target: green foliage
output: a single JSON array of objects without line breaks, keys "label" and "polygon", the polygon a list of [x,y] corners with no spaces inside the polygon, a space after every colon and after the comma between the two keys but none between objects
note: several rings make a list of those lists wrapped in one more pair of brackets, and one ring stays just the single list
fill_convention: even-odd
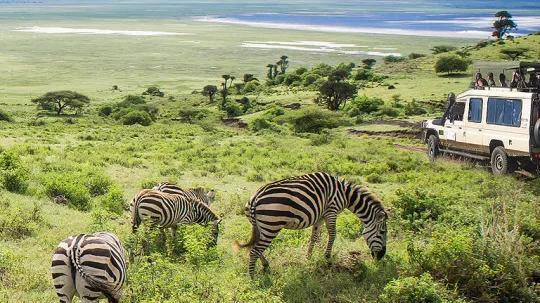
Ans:
[{"label": "green foliage", "polygon": [[65,91],[57,91],[49,92],[40,97],[32,99],[32,102],[37,104],[40,109],[51,111],[55,111],[59,115],[66,109],[74,110],[78,112],[86,105],[90,103],[90,99],[86,96],[76,92],[67,90]]},{"label": "green foliage", "polygon": [[518,29],[517,28],[517,24],[512,20],[512,15],[507,11],[500,11],[495,14],[496,19],[493,23],[492,27],[494,30],[492,34],[492,36],[501,39],[506,35],[507,35],[509,31]]},{"label": "green foliage", "polygon": [[328,81],[323,82],[319,89],[319,94],[315,102],[320,105],[324,105],[326,107],[330,110],[335,111],[339,109],[348,100],[355,97],[358,91],[357,87],[353,84],[338,79],[326,80]]},{"label": "green foliage", "polygon": [[450,52],[456,50],[457,48],[453,46],[445,45],[437,45],[439,46],[434,46],[431,50],[433,54],[438,54]]},{"label": "green foliage", "polygon": [[321,79],[321,76],[317,74],[307,73],[306,72],[303,76],[302,84],[306,87],[307,87],[313,84],[319,79]]},{"label": "green foliage", "polygon": [[220,110],[224,111],[226,113],[227,117],[236,117],[242,115],[244,112],[241,105],[237,102],[233,100],[227,99],[223,102],[221,102],[220,106]]},{"label": "green foliage", "polygon": [[253,80],[251,81],[246,83],[246,84],[243,89],[244,93],[251,93],[255,92],[259,89],[260,85],[259,81],[257,80]]},{"label": "green foliage", "polygon": [[334,128],[346,124],[341,115],[317,108],[303,108],[299,110],[289,112],[277,118],[277,121],[284,123],[288,123],[292,125],[294,131],[300,133],[318,133],[324,129]]},{"label": "green foliage", "polygon": [[164,97],[165,94],[157,87],[153,86],[149,87],[148,87],[144,93],[143,91],[143,95],[148,95],[158,97]]},{"label": "green foliage", "polygon": [[108,212],[120,215],[123,213],[126,208],[126,203],[124,199],[123,191],[119,186],[115,185],[109,187],[107,193],[101,198],[100,203],[101,207]]},{"label": "green foliage", "polygon": [[400,211],[401,218],[407,221],[409,227],[415,230],[419,230],[427,224],[433,221],[436,221],[445,209],[445,202],[447,198],[441,194],[417,188],[404,188],[396,191],[398,198],[393,203]]},{"label": "green foliage", "polygon": [[321,76],[321,77],[325,77],[329,76],[333,69],[332,66],[329,65],[324,63],[322,63],[313,67],[310,72],[311,74],[315,74]]},{"label": "green foliage", "polygon": [[2,110],[0,110],[0,121],[12,122],[13,121],[11,117],[6,112]]},{"label": "green foliage", "polygon": [[90,201],[91,197],[89,191],[82,182],[83,181],[72,177],[68,174],[55,174],[49,176],[44,183],[45,194],[52,199],[59,196],[63,196],[67,199],[70,206],[80,210],[90,210]]},{"label": "green foliage", "polygon": [[409,277],[393,280],[385,286],[383,292],[379,298],[380,303],[438,303],[465,302],[460,300],[454,300],[450,299],[449,291],[442,285],[433,280],[433,278],[428,274],[423,274],[419,277]]},{"label": "green foliage", "polygon": [[130,125],[139,124],[143,126],[147,126],[151,124],[152,124],[152,118],[147,112],[139,110],[130,110],[122,116],[121,121],[122,119],[122,124],[126,125]]},{"label": "green foliage", "polygon": [[390,55],[385,57],[383,59],[385,63],[392,63],[401,62],[406,60],[406,58],[399,56]]},{"label": "green foliage", "polygon": [[514,47],[512,48],[504,48],[500,50],[500,54],[501,53],[503,58],[508,59],[514,61],[522,57],[524,57],[529,50],[528,48],[518,47]]},{"label": "green foliage", "polygon": [[110,116],[113,112],[113,105],[107,104],[100,106],[98,110],[98,114],[105,117]]},{"label": "green foliage", "polygon": [[302,76],[295,73],[292,74],[287,74],[285,75],[283,83],[288,86],[290,86],[296,83],[300,83],[302,80]]},{"label": "green foliage", "polygon": [[428,56],[426,54],[416,53],[410,53],[408,56],[408,58],[412,60]]},{"label": "green foliage", "polygon": [[179,111],[179,117],[180,121],[187,123],[198,123],[210,117],[212,114],[209,110],[204,108],[193,106],[183,106]]},{"label": "green foliage", "polygon": [[364,66],[365,69],[371,69],[376,63],[376,59],[370,58],[366,58],[368,59],[363,59],[362,62]]},{"label": "green foliage", "polygon": [[404,109],[404,113],[408,116],[421,115],[426,113],[427,111],[414,99],[412,99],[412,101],[405,104]]},{"label": "green foliage", "polygon": [[301,76],[302,75],[306,74],[308,71],[308,69],[304,67],[300,67],[298,68],[294,71],[296,74]]},{"label": "green foliage", "polygon": [[[41,206],[34,204],[31,208],[27,207],[23,208],[14,205],[8,198],[1,194],[0,195],[0,206],[2,210],[0,213],[0,237],[10,239],[21,239],[32,235],[44,222]],[[3,275],[0,271],[0,277]]]},{"label": "green foliage", "polygon": [[23,166],[19,158],[19,155],[12,151],[6,151],[0,152],[0,187],[4,188],[10,192],[21,193],[25,193],[28,187],[29,172],[28,172],[27,168]]},{"label": "green foliage", "polygon": [[202,95],[205,96],[209,97],[210,104],[214,102],[214,96],[218,93],[218,89],[217,86],[213,85],[206,85],[203,89],[202,91]]},{"label": "green foliage", "polygon": [[360,116],[360,115],[373,113],[378,111],[384,105],[384,101],[382,99],[375,97],[368,97],[364,95],[353,100],[346,106],[345,111],[352,117]]},{"label": "green foliage", "polygon": [[467,60],[463,59],[458,56],[452,55],[444,56],[439,58],[436,62],[435,67],[435,72],[440,73],[445,73],[449,74],[457,72],[464,72],[467,70],[469,63]]}]

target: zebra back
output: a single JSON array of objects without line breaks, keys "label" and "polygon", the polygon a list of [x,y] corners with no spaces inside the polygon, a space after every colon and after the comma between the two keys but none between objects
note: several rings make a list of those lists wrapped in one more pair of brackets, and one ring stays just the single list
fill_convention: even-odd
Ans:
[{"label": "zebra back", "polygon": [[188,197],[188,198],[197,200],[209,206],[213,201],[215,194],[213,190],[206,193],[204,189],[199,187],[197,188],[192,188],[184,189],[175,184],[167,182],[163,182],[154,187],[153,189],[166,193],[170,194],[181,195]]}]

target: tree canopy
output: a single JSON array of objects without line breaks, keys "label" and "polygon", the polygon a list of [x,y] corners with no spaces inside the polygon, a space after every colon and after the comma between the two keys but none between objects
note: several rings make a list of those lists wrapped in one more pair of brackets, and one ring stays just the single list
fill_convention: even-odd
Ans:
[{"label": "tree canopy", "polygon": [[326,106],[330,110],[336,111],[343,105],[345,105],[346,101],[356,96],[358,90],[356,86],[346,81],[350,75],[347,69],[343,68],[337,68],[331,72],[327,80],[323,82],[319,89],[319,94],[315,102]]},{"label": "tree canopy", "polygon": [[207,85],[203,88],[202,95],[205,96],[209,97],[209,101],[212,103],[214,101],[214,97],[218,90],[217,86],[213,85]]},{"label": "tree canopy", "polygon": [[40,97],[31,100],[32,102],[37,104],[37,106],[45,110],[54,111],[59,115],[62,114],[65,109],[69,109],[73,110],[78,111],[90,102],[90,99],[86,96],[76,92],[67,90],[57,91],[49,92]]},{"label": "tree canopy", "polygon": [[438,59],[435,65],[435,71],[438,73],[445,73],[450,74],[458,72],[464,72],[467,70],[469,63],[468,61],[459,57],[455,55],[450,55],[448,56],[443,56]]},{"label": "tree canopy", "polygon": [[509,31],[518,29],[517,28],[517,24],[512,20],[512,15],[507,11],[500,11],[495,14],[496,19],[493,23],[492,27],[494,30],[492,34],[493,37],[498,37],[496,38],[502,39]]},{"label": "tree canopy", "polygon": [[529,49],[520,47],[517,47],[513,48],[507,48],[503,49],[500,51],[504,58],[513,60],[514,61],[522,57],[527,53]]}]

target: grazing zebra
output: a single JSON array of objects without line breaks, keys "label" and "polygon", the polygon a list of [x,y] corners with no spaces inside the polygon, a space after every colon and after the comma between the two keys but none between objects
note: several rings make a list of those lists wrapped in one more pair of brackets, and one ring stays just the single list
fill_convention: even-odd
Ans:
[{"label": "grazing zebra", "polygon": [[325,254],[326,258],[330,257],[336,234],[336,218],[338,214],[347,208],[358,216],[364,225],[363,234],[371,251],[372,256],[378,260],[385,256],[387,231],[386,226],[387,214],[381,202],[366,189],[350,183],[325,173],[319,172],[281,180],[264,186],[255,193],[247,204],[245,211],[252,225],[252,235],[248,243],[238,245],[243,248],[250,247],[249,273],[252,278],[254,274],[256,261],[259,257],[266,271],[269,265],[263,254],[265,250],[282,229],[302,229],[312,226],[312,233],[307,253],[309,257],[312,253],[314,244],[318,239],[322,223],[326,221],[329,237]]},{"label": "grazing zebra", "polygon": [[153,224],[162,228],[172,228],[173,240],[176,236],[177,224],[198,224],[205,225],[211,222],[213,223],[213,245],[217,244],[220,220],[216,214],[204,203],[197,199],[190,199],[188,195],[169,194],[153,189],[144,189],[135,196],[130,205],[130,209],[132,216],[132,228],[134,233],[143,221],[147,220]]},{"label": "grazing zebra", "polygon": [[177,185],[172,183],[164,182],[152,188],[152,189],[171,194],[184,195],[189,199],[193,199],[198,200],[206,204],[206,205],[210,205],[213,201],[215,197],[215,194],[213,190],[211,190],[206,194],[203,188],[183,189]]},{"label": "grazing zebra", "polygon": [[98,302],[100,298],[106,297],[109,303],[120,302],[122,288],[126,280],[127,264],[125,256],[125,251],[117,237],[110,233],[103,232],[94,234],[82,234],[70,237],[60,242],[53,255],[51,269],[54,286],[61,303],[71,303],[76,292],[83,302]]}]

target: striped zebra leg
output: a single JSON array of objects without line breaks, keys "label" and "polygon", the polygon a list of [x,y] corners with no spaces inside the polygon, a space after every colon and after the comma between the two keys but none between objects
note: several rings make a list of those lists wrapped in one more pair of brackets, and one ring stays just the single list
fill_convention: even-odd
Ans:
[{"label": "striped zebra leg", "polygon": [[312,232],[309,245],[308,247],[307,256],[309,258],[311,257],[315,243],[318,241],[322,224],[325,221],[321,220],[314,224],[312,228]]},{"label": "striped zebra leg", "polygon": [[279,234],[280,229],[274,231],[274,232],[270,234],[266,234],[265,232],[261,232],[260,237],[258,240],[253,246],[250,251],[249,271],[249,275],[253,278],[255,273],[255,268],[257,259],[261,258],[261,262],[263,266],[263,269],[266,273],[269,269],[269,264],[267,260],[263,254],[264,252],[270,244],[273,239]]},{"label": "striped zebra leg", "polygon": [[[52,259],[52,265],[51,269],[54,287],[59,298],[59,303],[71,303],[76,291],[74,282],[74,278],[71,266],[70,265],[70,260],[68,251],[70,250],[69,245],[67,241],[62,241],[56,249]],[[69,243],[71,243],[72,239],[69,239]]]},{"label": "striped zebra leg", "polygon": [[336,214],[328,214],[325,219],[328,232],[328,240],[327,247],[325,253],[325,255],[326,259],[330,259],[333,245],[335,240],[336,234]]}]

